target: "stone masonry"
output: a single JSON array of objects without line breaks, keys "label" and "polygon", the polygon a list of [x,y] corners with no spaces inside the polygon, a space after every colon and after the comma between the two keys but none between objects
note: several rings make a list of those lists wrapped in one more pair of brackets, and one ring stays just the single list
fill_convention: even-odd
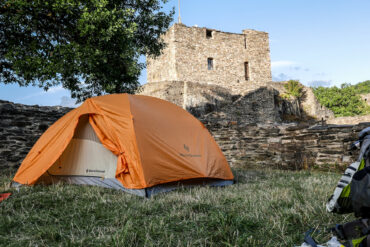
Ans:
[{"label": "stone masonry", "polygon": [[193,82],[170,81],[170,82],[147,83],[141,89],[139,94],[151,96],[163,99],[171,102],[185,109],[197,117],[207,114],[215,119],[217,118],[221,121],[234,121],[236,119],[244,124],[273,122],[296,121],[308,121],[312,122],[319,121],[325,121],[334,118],[334,114],[329,110],[318,103],[310,88],[305,88],[303,95],[300,99],[288,98],[281,97],[285,92],[284,83],[270,82],[258,85],[246,85],[239,84],[235,86],[233,90],[214,84],[197,83]]},{"label": "stone masonry", "polygon": [[[230,104],[232,112],[238,114],[238,118],[255,119],[258,123],[262,118],[269,122],[278,122],[289,119],[293,121],[311,119],[327,121],[335,116],[332,112],[319,104],[309,88],[305,88],[304,97],[297,101],[281,98],[286,92],[284,86],[285,82],[271,82],[271,65],[268,33],[252,30],[245,30],[240,34],[223,32],[208,28],[188,27],[182,24],[174,24],[162,37],[167,46],[159,57],[155,58],[147,57],[147,72],[148,82],[137,92],[139,94],[157,97],[174,103],[187,110],[196,116],[219,110],[220,106]],[[258,90],[263,87],[272,89],[267,95],[265,90]],[[256,91],[257,92],[260,102],[255,102]],[[235,100],[239,111],[233,111],[236,105]],[[252,107],[247,102],[254,102]],[[263,98],[262,95],[273,98]]]},{"label": "stone masonry", "polygon": [[[226,116],[215,116],[214,111],[199,118],[209,130],[224,153],[231,166],[238,166],[253,165],[295,169],[317,168],[322,169],[342,169],[357,158],[357,153],[349,153],[348,148],[349,144],[357,138],[359,131],[370,126],[370,122],[353,125],[310,125],[306,123],[274,124],[259,123],[248,123],[254,119],[246,121],[237,114],[226,115],[233,107],[236,112],[245,108],[239,108],[229,105],[220,108],[225,110],[222,114]],[[28,106],[0,100],[0,170],[7,168],[17,168],[42,133],[59,118],[71,110],[71,108]],[[258,109],[259,97],[270,100],[275,97],[264,97],[269,93],[273,94],[272,90],[260,88],[248,98],[248,107]],[[262,120],[265,116],[260,116]]]},{"label": "stone masonry", "polygon": [[350,144],[358,138],[358,133],[363,129],[370,126],[370,122],[353,125],[309,125],[304,123],[276,124],[256,124],[240,125],[236,122],[229,121],[215,122],[204,118],[202,121],[210,131],[225,155],[229,163],[232,167],[241,166],[273,167],[283,169],[315,169],[337,171],[343,171],[346,167],[357,159],[358,155],[358,151],[353,152],[349,151]]},{"label": "stone masonry", "polygon": [[57,107],[43,107],[22,105],[0,100],[0,169],[7,167],[18,167],[29,151],[40,136],[46,129],[58,119],[71,110],[71,108]]},{"label": "stone masonry", "polygon": [[217,30],[197,27],[188,27],[182,24],[174,24],[162,38],[168,47],[163,50],[162,55],[155,59],[147,56],[147,71],[148,83],[162,82],[167,81],[187,81],[199,83],[207,83],[216,84],[231,89],[233,84],[255,84],[271,81],[271,65],[268,33],[252,30],[243,30],[242,34],[222,32]]}]

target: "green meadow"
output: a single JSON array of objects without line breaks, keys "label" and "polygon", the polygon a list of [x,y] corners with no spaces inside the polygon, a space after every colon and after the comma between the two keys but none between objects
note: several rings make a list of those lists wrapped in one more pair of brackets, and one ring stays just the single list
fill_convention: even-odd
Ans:
[{"label": "green meadow", "polygon": [[350,221],[352,216],[335,215],[325,212],[325,202],[332,192],[340,176],[338,173],[321,172],[244,169],[233,169],[236,183],[231,186],[220,188],[205,187],[181,188],[175,191],[158,195],[150,199],[142,198],[119,191],[95,187],[57,184],[50,186],[23,187],[18,190],[9,186],[14,172],[5,170],[0,176],[0,192],[12,192],[12,197],[0,203],[0,246],[7,246],[289,246],[300,245],[303,241],[304,233],[311,228],[315,229],[313,235],[319,242],[326,242],[330,237],[329,229],[336,224]]}]

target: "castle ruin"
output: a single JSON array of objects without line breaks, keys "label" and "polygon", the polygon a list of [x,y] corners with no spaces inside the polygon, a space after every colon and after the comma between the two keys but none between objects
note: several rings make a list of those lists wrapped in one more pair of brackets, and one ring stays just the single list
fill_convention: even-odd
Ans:
[{"label": "castle ruin", "polygon": [[147,57],[147,83],[141,89],[140,94],[157,97],[174,103],[190,112],[197,117],[204,116],[241,123],[264,122],[272,123],[284,121],[287,115],[289,119],[303,119],[306,115],[310,118],[326,120],[334,117],[333,113],[319,105],[311,89],[305,88],[305,97],[300,100],[288,100],[279,96],[286,93],[284,86],[285,82],[272,82],[270,53],[268,33],[249,29],[243,30],[241,34],[224,32],[209,28],[189,27],[177,22],[161,37],[167,45],[158,58]]},{"label": "castle ruin", "polygon": [[252,30],[243,30],[242,34],[223,32],[213,29],[194,27],[189,27],[182,24],[174,24],[162,38],[167,45],[160,56],[156,58],[147,57],[147,77],[148,83],[166,82],[175,81],[187,81],[201,83],[216,84],[228,88],[232,85],[238,83],[245,84],[243,83],[253,84],[267,82],[271,81],[271,65],[268,33]]}]

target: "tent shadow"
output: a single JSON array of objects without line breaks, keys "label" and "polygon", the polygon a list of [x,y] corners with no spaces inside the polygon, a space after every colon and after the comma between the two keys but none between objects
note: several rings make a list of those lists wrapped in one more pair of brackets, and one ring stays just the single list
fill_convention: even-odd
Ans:
[{"label": "tent shadow", "polygon": [[267,180],[269,176],[268,175],[267,171],[254,169],[237,168],[233,168],[234,180],[235,183],[241,184],[245,184],[256,183],[265,180]]}]

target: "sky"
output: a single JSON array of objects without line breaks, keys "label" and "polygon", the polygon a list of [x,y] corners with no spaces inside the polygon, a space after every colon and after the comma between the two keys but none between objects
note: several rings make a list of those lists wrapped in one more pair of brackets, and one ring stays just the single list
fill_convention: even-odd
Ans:
[{"label": "sky", "polygon": [[[370,0],[226,0],[181,0],[181,15],[182,23],[188,26],[198,25],[200,27],[206,27],[228,32],[241,33],[243,29],[253,29],[269,33],[271,57],[272,77],[274,81],[294,79],[298,80],[307,86],[339,86],[343,83],[355,84],[370,79]],[[16,85],[5,85],[0,83],[0,99],[25,104],[74,106],[74,102],[69,96],[69,92],[59,86],[50,89],[46,92],[36,87],[20,87]],[[173,21],[177,21],[178,13],[178,0],[169,0],[162,8],[168,12],[174,7],[176,11]],[[146,72],[144,69],[139,80],[141,84],[146,84]]]}]

